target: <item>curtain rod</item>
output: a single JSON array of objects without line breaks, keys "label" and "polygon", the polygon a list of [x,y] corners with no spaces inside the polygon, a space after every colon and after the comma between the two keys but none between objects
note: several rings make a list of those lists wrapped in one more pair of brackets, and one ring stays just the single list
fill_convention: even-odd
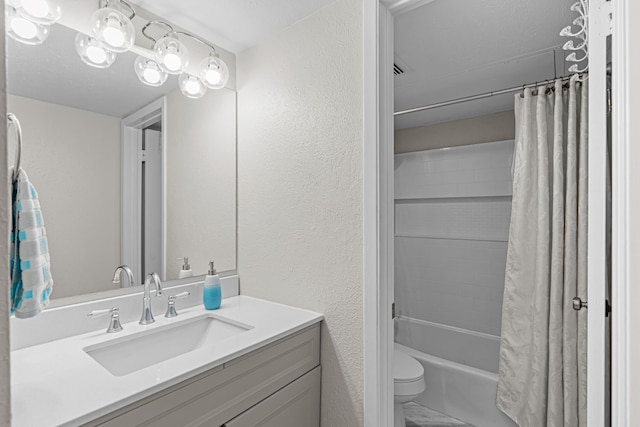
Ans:
[{"label": "curtain rod", "polygon": [[487,98],[498,95],[517,92],[529,88],[537,87],[544,83],[549,84],[559,79],[562,80],[568,80],[577,74],[571,74],[573,75],[564,76],[556,79],[546,80],[539,82],[532,83],[510,88],[464,97],[446,101],[409,109],[394,112],[393,116],[398,116],[416,112],[423,111],[457,104],[475,100]]}]

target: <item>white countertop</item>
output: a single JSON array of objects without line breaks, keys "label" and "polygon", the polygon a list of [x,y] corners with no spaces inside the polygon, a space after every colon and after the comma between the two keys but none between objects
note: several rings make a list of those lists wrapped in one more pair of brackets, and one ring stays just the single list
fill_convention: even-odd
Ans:
[{"label": "white countertop", "polygon": [[[105,332],[109,318],[104,318],[105,329],[86,333],[17,350],[11,352],[12,427],[74,426],[92,420],[224,363],[307,327],[322,320],[322,315],[308,311],[244,296],[237,296],[223,300],[221,309],[209,312],[201,306],[182,309],[178,317],[169,319],[157,312],[155,324],[142,326],[135,322],[126,323],[122,332],[111,334]],[[206,313],[234,322],[253,326],[253,328],[212,345],[203,346],[193,351],[123,376],[114,376],[82,350],[86,347],[202,315]],[[94,321],[85,317],[77,321]]]}]

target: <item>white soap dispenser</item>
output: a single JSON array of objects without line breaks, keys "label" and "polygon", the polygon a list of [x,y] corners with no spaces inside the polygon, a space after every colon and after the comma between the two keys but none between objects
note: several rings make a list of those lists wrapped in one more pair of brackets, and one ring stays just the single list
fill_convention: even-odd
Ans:
[{"label": "white soap dispenser", "polygon": [[179,273],[178,278],[181,279],[194,276],[193,275],[193,271],[191,269],[189,262],[189,257],[184,257],[183,260],[183,264],[182,268]]}]

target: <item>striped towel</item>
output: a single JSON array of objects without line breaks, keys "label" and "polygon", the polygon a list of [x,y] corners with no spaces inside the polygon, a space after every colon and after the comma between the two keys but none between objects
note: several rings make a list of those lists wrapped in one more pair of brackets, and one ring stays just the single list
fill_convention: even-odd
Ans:
[{"label": "striped towel", "polygon": [[18,318],[27,318],[35,316],[43,310],[48,304],[53,285],[53,281],[50,272],[50,262],[46,234],[36,190],[29,181],[26,173],[21,168],[17,180],[13,180],[12,191],[12,228],[10,237],[11,241],[11,259],[10,263],[12,284],[11,293],[11,313]]}]

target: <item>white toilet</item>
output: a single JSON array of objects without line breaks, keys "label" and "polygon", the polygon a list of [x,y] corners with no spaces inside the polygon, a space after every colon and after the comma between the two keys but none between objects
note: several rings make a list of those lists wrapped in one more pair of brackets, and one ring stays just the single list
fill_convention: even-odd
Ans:
[{"label": "white toilet", "polygon": [[418,361],[406,353],[396,348],[394,351],[393,369],[394,375],[394,427],[406,427],[404,412],[402,404],[410,402],[419,396],[425,389],[424,368]]}]

